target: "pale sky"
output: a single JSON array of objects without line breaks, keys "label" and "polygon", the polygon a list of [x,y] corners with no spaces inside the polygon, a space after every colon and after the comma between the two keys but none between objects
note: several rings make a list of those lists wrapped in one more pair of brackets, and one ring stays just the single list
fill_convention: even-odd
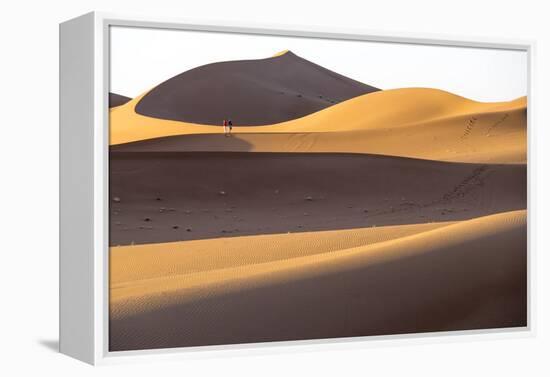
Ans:
[{"label": "pale sky", "polygon": [[502,101],[511,100],[527,94],[527,53],[522,51],[404,44],[272,36],[118,27],[111,27],[111,92],[132,97],[137,96],[177,74],[202,65],[221,61],[265,58],[287,49],[308,60],[356,80],[383,89],[410,87],[427,87],[445,90],[478,101]]}]

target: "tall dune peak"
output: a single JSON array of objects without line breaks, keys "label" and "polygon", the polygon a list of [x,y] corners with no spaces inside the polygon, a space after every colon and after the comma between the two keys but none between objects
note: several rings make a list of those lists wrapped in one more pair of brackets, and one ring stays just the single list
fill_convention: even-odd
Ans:
[{"label": "tall dune peak", "polygon": [[272,57],[277,57],[282,56],[288,53],[289,53],[293,54],[292,53],[290,50],[287,49],[280,51],[274,54]]},{"label": "tall dune peak", "polygon": [[302,117],[355,97],[380,90],[327,69],[286,50],[278,55],[266,59],[229,61],[214,63],[198,67],[182,73],[158,85],[140,99],[135,108],[136,113],[149,117],[209,125],[219,125],[226,119],[231,119],[236,126],[257,126],[278,123]]}]

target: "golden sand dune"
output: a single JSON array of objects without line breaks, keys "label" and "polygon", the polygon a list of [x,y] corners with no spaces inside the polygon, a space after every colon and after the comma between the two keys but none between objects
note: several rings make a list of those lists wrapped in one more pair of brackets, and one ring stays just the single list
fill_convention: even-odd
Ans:
[{"label": "golden sand dune", "polygon": [[357,229],[249,236],[162,243],[115,247],[111,248],[111,284],[115,287],[128,282],[163,277],[251,265],[336,251],[359,246],[363,246],[407,236],[452,224],[452,221],[422,224],[361,228]]},{"label": "golden sand dune", "polygon": [[431,224],[330,232],[246,237],[167,244],[118,248],[111,248],[111,319],[110,344],[111,350],[236,343],[264,341],[321,338],[473,328],[524,326],[526,297],[526,211],[514,211],[451,224]]},{"label": "golden sand dune", "polygon": [[[221,150],[225,151],[330,152],[357,152],[454,161],[499,162],[524,162],[526,158],[526,97],[503,103],[479,103],[440,90],[419,88],[409,88],[375,92],[349,100],[301,118],[268,126],[242,127],[235,126],[234,139],[246,141],[240,144],[230,140],[212,140],[213,136],[195,136],[187,141],[182,139],[181,150],[202,151]],[[123,105],[111,110],[111,145],[176,135],[221,134],[221,127],[195,124],[151,118],[135,113],[134,107],[139,97]],[[232,144],[238,144],[239,148],[233,149]]]},{"label": "golden sand dune", "polygon": [[337,132],[285,133],[236,133],[230,138],[215,134],[184,135],[153,139],[116,146],[113,150],[136,151],[177,152],[185,151],[192,152],[296,152],[367,153],[436,160],[460,162],[495,163],[526,163],[527,134],[525,109],[520,109],[459,116],[406,126]]}]

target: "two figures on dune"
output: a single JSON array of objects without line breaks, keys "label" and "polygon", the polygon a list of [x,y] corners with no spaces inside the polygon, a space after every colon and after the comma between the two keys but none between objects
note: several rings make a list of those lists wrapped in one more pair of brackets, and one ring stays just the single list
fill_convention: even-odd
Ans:
[{"label": "two figures on dune", "polygon": [[223,122],[223,128],[224,134],[226,137],[231,135],[232,129],[233,127],[232,120],[228,120],[224,119]]}]

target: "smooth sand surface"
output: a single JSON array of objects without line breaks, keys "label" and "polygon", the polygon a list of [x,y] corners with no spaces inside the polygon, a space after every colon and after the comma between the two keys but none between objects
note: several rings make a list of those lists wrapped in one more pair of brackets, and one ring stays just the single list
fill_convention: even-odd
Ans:
[{"label": "smooth sand surface", "polygon": [[[328,152],[350,152],[383,154],[450,161],[511,163],[526,162],[526,98],[521,98],[507,103],[481,103],[468,100],[440,90],[419,88],[408,88],[375,92],[352,99],[302,118],[269,126],[240,128],[236,123],[231,140],[220,140],[216,136],[222,135],[222,127],[201,125],[150,118],[139,115],[132,109],[139,98],[111,110],[111,145],[120,144],[181,134],[179,150],[196,151],[224,150],[229,151]],[[182,135],[195,135],[187,140]]]},{"label": "smooth sand surface", "polygon": [[354,231],[310,233],[288,235],[258,236],[211,240],[115,248],[111,248],[110,349],[118,350],[336,337],[517,326],[526,325],[526,211],[513,211],[456,223],[389,227],[375,230],[359,229]]},{"label": "smooth sand surface", "polygon": [[469,219],[495,213],[526,208],[526,165],[514,165],[454,163],[376,155],[323,153],[178,152],[111,152],[110,163],[111,225],[110,245],[123,245],[248,235],[358,228],[375,225],[408,224]]},{"label": "smooth sand surface", "polygon": [[182,73],[156,86],[136,102],[135,111],[139,114],[155,118],[221,126],[223,119],[230,119],[236,124],[252,126],[273,124],[307,115],[354,97],[379,90],[373,87],[348,78],[287,51],[265,59],[219,62],[198,67]]}]

